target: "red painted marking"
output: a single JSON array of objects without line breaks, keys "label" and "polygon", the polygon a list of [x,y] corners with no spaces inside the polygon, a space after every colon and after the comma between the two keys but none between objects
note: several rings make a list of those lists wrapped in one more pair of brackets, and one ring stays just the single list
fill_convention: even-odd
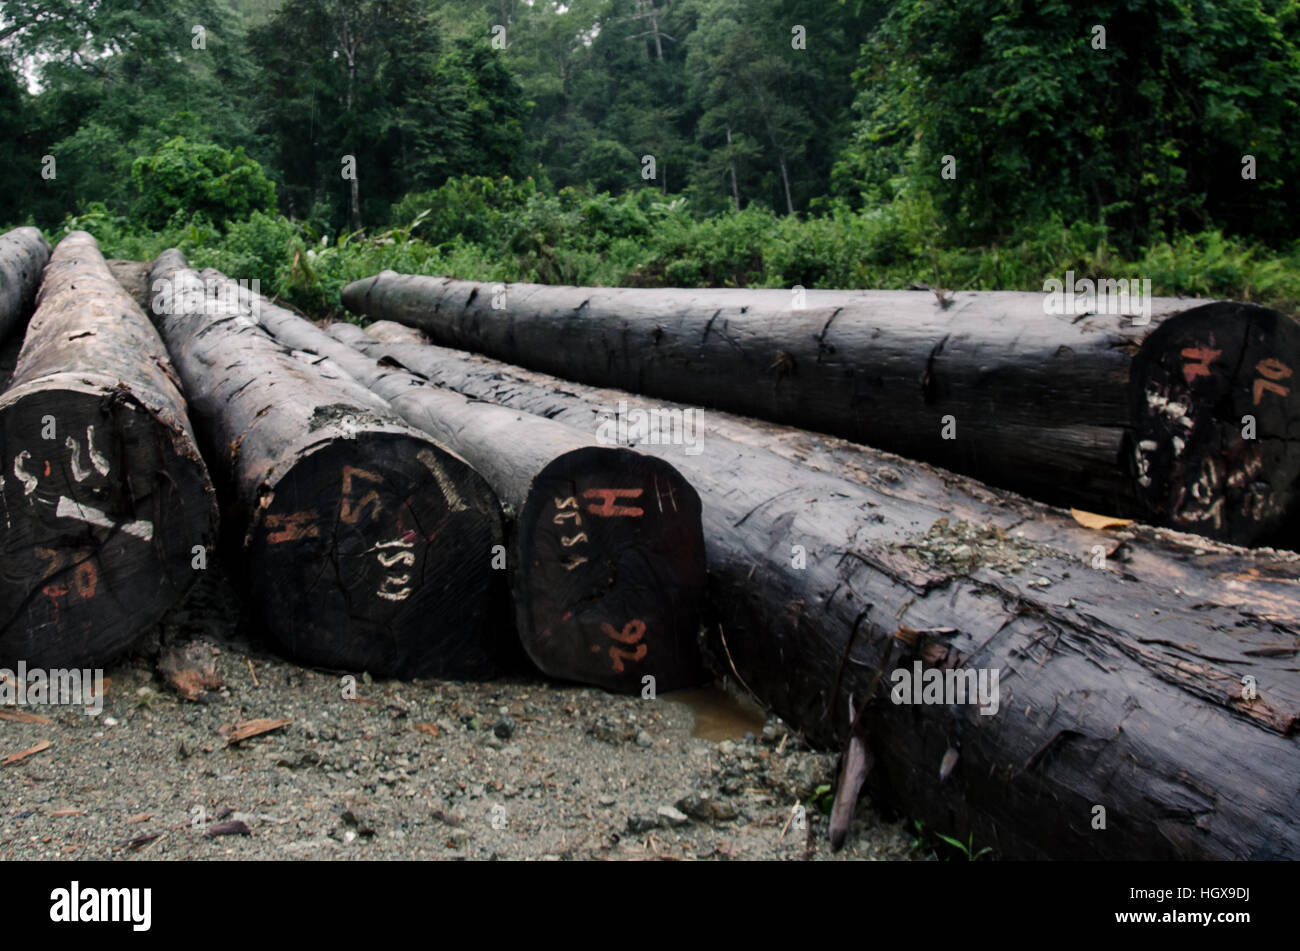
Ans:
[{"label": "red painted marking", "polygon": [[1286,364],[1274,358],[1267,358],[1258,363],[1255,368],[1265,379],[1258,379],[1254,382],[1253,393],[1253,404],[1258,405],[1265,389],[1284,397],[1290,393],[1290,387],[1283,386],[1275,381],[1290,378],[1294,371]]},{"label": "red painted marking", "polygon": [[65,584],[47,584],[42,588],[42,592],[52,599],[67,596],[71,593],[76,593],[81,600],[88,600],[94,597],[97,589],[98,574],[95,564],[90,561],[84,561],[75,568],[71,581]]},{"label": "red painted marking", "polygon": [[352,497],[354,491],[353,482],[354,477],[374,483],[382,483],[382,478],[368,471],[345,465],[342,470],[342,479],[340,509],[340,520],[348,524],[355,524],[361,516],[363,510],[367,505],[375,507],[369,516],[374,517],[382,508],[378,492],[372,489],[354,504]]},{"label": "red painted marking", "polygon": [[319,537],[319,527],[316,523],[316,514],[309,512],[300,512],[288,515],[270,514],[266,519],[266,528],[273,529],[267,537],[268,543],[273,544]]},{"label": "red painted marking", "polygon": [[47,459],[44,463],[44,476],[49,477],[51,473],[51,468],[50,461]]},{"label": "red painted marking", "polygon": [[644,490],[640,488],[634,489],[588,489],[583,492],[583,498],[588,499],[602,499],[601,505],[588,505],[587,510],[592,514],[606,517],[617,516],[640,517],[644,514],[643,508],[617,505],[613,501],[621,498],[634,499],[639,498]]},{"label": "red painted marking", "polygon": [[645,635],[646,625],[641,620],[632,620],[627,623],[621,632],[616,631],[608,622],[602,622],[602,631],[611,638],[625,644],[635,644]]},{"label": "red painted marking", "polygon": [[1183,372],[1186,381],[1189,385],[1196,377],[1212,375],[1208,365],[1221,355],[1222,350],[1214,350],[1207,347],[1192,347],[1183,349],[1180,354],[1185,360],[1194,362],[1184,364]]},{"label": "red painted marking", "polygon": [[619,673],[624,672],[623,660],[640,661],[647,655],[647,645],[643,643],[638,645],[636,652],[629,652],[617,647],[611,646],[609,650],[614,672]]}]

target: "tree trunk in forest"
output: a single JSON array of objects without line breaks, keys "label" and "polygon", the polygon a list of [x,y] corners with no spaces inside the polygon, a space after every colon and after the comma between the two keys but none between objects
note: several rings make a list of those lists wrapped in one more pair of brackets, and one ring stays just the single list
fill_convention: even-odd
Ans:
[{"label": "tree trunk in forest", "polygon": [[[844,441],[716,412],[704,412],[703,453],[688,457],[679,446],[640,442],[637,450],[667,458],[692,482],[702,499],[714,626],[708,650],[714,670],[735,673],[763,702],[822,746],[845,746],[852,732],[849,699],[865,710],[858,725],[875,765],[866,783],[876,801],[923,820],[927,829],[989,846],[1007,858],[1300,858],[1300,679],[1294,664],[1300,649],[1300,555],[1243,549],[1144,525],[1095,531],[1052,509],[921,464]],[[330,334],[469,396],[555,419],[588,432],[606,424],[613,404],[632,428],[644,412],[694,409],[576,384],[438,347],[380,343],[352,325],[334,325]],[[1097,828],[1098,806],[1105,808],[1105,829]]]},{"label": "tree trunk in forest", "polygon": [[289,657],[329,669],[365,670],[379,676],[485,677],[495,672],[510,646],[491,607],[499,602],[504,576],[490,565],[503,540],[499,504],[489,487],[465,462],[402,421],[387,404],[340,371],[287,350],[244,316],[234,295],[211,295],[177,250],[161,255],[151,271],[155,318],[185,386],[205,452],[224,491],[230,553],[236,553],[266,633]]},{"label": "tree trunk in forest", "polygon": [[1047,312],[1047,295],[1015,292],[817,291],[588,288],[508,284],[505,308],[492,309],[490,285],[386,272],[345,287],[342,300],[354,312],[415,325],[438,342],[589,384],[617,386],[829,433],[946,467],[1054,504],[1143,519],[1239,544],[1300,545],[1300,322],[1274,311],[1248,304],[1146,298],[1151,319]]},{"label": "tree trunk in forest", "polygon": [[[697,644],[705,571],[699,496],[667,462],[623,447],[598,445],[589,434],[528,414],[469,399],[457,393],[429,386],[412,374],[376,363],[294,314],[254,296],[246,296],[243,309],[280,343],[327,359],[388,402],[407,421],[468,461],[488,482],[515,517],[512,573],[518,633],[528,654],[544,673],[625,693],[642,693],[644,676],[652,676],[657,692],[696,685],[706,680]],[[218,271],[202,272],[214,285],[229,283]]]},{"label": "tree trunk in forest", "polygon": [[0,497],[4,529],[0,545],[0,667],[103,667],[127,650],[181,599],[203,570],[218,533],[215,497],[187,419],[185,401],[161,340],[142,311],[112,277],[91,235],[73,231],[59,243],[46,267],[36,310],[26,333],[9,388],[0,397]]}]

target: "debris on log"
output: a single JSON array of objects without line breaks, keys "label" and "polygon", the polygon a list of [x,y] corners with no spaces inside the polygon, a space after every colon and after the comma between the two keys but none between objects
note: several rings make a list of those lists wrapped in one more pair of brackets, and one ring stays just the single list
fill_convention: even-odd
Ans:
[{"label": "debris on log", "polygon": [[74,231],[60,242],[46,268],[36,311],[27,330],[9,388],[0,397],[0,497],[4,527],[0,565],[0,667],[22,660],[32,667],[101,667],[120,655],[180,600],[197,578],[216,539],[217,513],[214,494],[187,418],[185,402],[161,340],[147,318],[111,276],[91,235]]},{"label": "debris on log", "polygon": [[179,251],[161,254],[150,273],[155,319],[186,389],[203,447],[223,493],[229,553],[237,560],[265,633],[286,655],[326,669],[364,670],[378,676],[487,677],[496,671],[509,646],[493,606],[499,602],[504,573],[492,570],[493,550],[503,542],[499,504],[488,485],[464,461],[400,419],[386,403],[345,374],[279,345],[241,311],[237,298],[211,296]]},{"label": "debris on log", "polygon": [[354,312],[416,326],[438,344],[470,351],[568,379],[721,409],[843,437],[950,469],[1052,504],[1141,519],[1235,543],[1300,547],[1300,334],[1300,322],[1257,305],[1146,297],[1142,314],[1127,316],[1049,307],[1049,294],[1014,292],[959,292],[942,298],[928,291],[807,291],[803,302],[789,292],[728,289],[666,290],[487,284],[385,272],[346,286],[342,301]]},{"label": "debris on log", "polygon": [[[1005,858],[1300,859],[1300,555],[1245,549],[1140,524],[1093,531],[1066,514],[928,466],[840,440],[712,411],[704,414],[702,454],[687,457],[678,446],[642,442],[637,449],[670,459],[702,496],[713,621],[709,659],[819,745],[844,749],[856,734],[873,801],[921,819],[931,830],[992,847]],[[334,325],[331,335],[456,391],[594,431],[621,400],[623,417],[648,409],[692,409],[571,383],[471,355],[427,347],[378,343],[354,325]]]},{"label": "debris on log", "polygon": [[[656,692],[696,685],[708,680],[698,649],[700,610],[706,576],[699,497],[669,463],[624,447],[598,445],[591,435],[554,422],[425,385],[421,378],[367,358],[296,315],[253,295],[244,295],[244,310],[281,344],[323,357],[385,399],[403,418],[467,460],[485,478],[514,517],[512,578],[518,634],[529,657],[546,674],[626,693],[642,693],[650,676]],[[238,289],[217,271],[203,271],[204,281],[238,295]]]}]

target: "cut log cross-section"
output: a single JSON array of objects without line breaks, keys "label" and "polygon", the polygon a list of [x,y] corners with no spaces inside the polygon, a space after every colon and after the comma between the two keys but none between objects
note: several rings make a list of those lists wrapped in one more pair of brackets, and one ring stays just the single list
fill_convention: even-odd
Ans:
[{"label": "cut log cross-section", "polygon": [[[1289,375],[1300,365],[1300,323],[1276,312],[1246,304],[1147,298],[1150,314],[1052,313],[1048,295],[1022,292],[960,292],[940,298],[929,291],[807,291],[802,301],[782,290],[593,288],[514,284],[503,286],[387,272],[346,286],[342,301],[353,312],[419,327],[437,344],[467,350],[567,379],[710,407],[835,435],[950,469],[1049,503],[1146,520],[1240,544],[1300,545],[1300,392]],[[1164,392],[1175,378],[1203,367],[1212,375],[1190,377],[1190,398]],[[1257,433],[1241,446],[1245,410],[1257,416]],[[1195,426],[1194,446],[1181,430],[1187,419]],[[1220,355],[1202,364],[1201,351]],[[1167,419],[1180,408],[1184,420]]]},{"label": "cut log cross-section", "polygon": [[160,619],[196,580],[215,541],[217,512],[213,491],[187,419],[185,403],[161,340],[146,316],[112,278],[91,235],[75,231],[61,241],[46,268],[35,315],[26,334],[10,388],[0,398],[0,489],[4,527],[0,565],[0,667],[23,659],[31,667],[98,667],[110,662]]},{"label": "cut log cross-section", "polygon": [[[706,679],[698,648],[699,615],[706,575],[698,494],[668,462],[624,447],[600,445],[589,435],[555,422],[432,387],[408,372],[382,365],[339,342],[304,319],[253,295],[243,295],[244,310],[283,345],[320,355],[383,397],[409,423],[427,433],[474,465],[515,516],[512,576],[518,633],[530,658],[547,674],[623,692],[642,692],[650,676],[656,691],[696,685]],[[239,297],[238,289],[217,272],[204,271],[205,281]]]},{"label": "cut log cross-section", "polygon": [[[685,456],[680,446],[641,442],[638,450],[670,459],[702,496],[714,629],[708,654],[715,671],[736,674],[761,700],[820,745],[844,747],[852,734],[850,703],[862,710],[873,798],[924,821],[927,828],[1018,858],[1300,858],[1300,582],[1300,555],[1264,550],[1254,552],[1181,533],[1137,525],[1102,531],[1088,528],[1060,512],[908,459],[805,431],[709,412],[703,414],[702,453]],[[592,432],[606,423],[610,407],[627,400],[628,413],[687,408],[567,382],[477,356],[435,347],[380,343],[355,326],[341,324],[329,332],[374,357],[395,361],[439,385]],[[1094,829],[1098,804],[1106,809],[1106,830]]]},{"label": "cut log cross-section", "polygon": [[328,669],[365,670],[381,676],[488,676],[496,670],[507,645],[493,609],[505,578],[490,563],[503,538],[499,503],[489,487],[466,462],[402,421],[383,400],[337,369],[319,365],[277,343],[240,312],[236,297],[210,294],[178,251],[160,255],[151,272],[155,318],[189,396],[199,436],[225,495],[230,552],[237,551],[255,608],[267,636],[293,658]]}]

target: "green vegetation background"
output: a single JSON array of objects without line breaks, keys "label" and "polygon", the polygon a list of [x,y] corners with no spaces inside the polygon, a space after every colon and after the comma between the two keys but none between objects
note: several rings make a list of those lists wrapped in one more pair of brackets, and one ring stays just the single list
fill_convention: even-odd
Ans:
[{"label": "green vegetation background", "polygon": [[[1300,311],[1300,152],[1289,137],[1300,125],[1300,3],[1295,0],[1038,0],[818,0],[64,0],[6,0],[0,14],[0,157],[11,176],[0,198],[0,222],[39,224],[55,240],[76,227],[95,234],[107,256],[147,259],[170,245],[316,314],[337,313],[342,285],[385,268],[474,279],[618,285],[1003,288],[1037,290],[1048,275],[1149,277],[1157,294],[1235,297]],[[349,155],[356,164],[356,186],[341,173]],[[1254,179],[1242,177],[1244,156],[1253,156]],[[951,155],[957,176],[941,174]]]}]

